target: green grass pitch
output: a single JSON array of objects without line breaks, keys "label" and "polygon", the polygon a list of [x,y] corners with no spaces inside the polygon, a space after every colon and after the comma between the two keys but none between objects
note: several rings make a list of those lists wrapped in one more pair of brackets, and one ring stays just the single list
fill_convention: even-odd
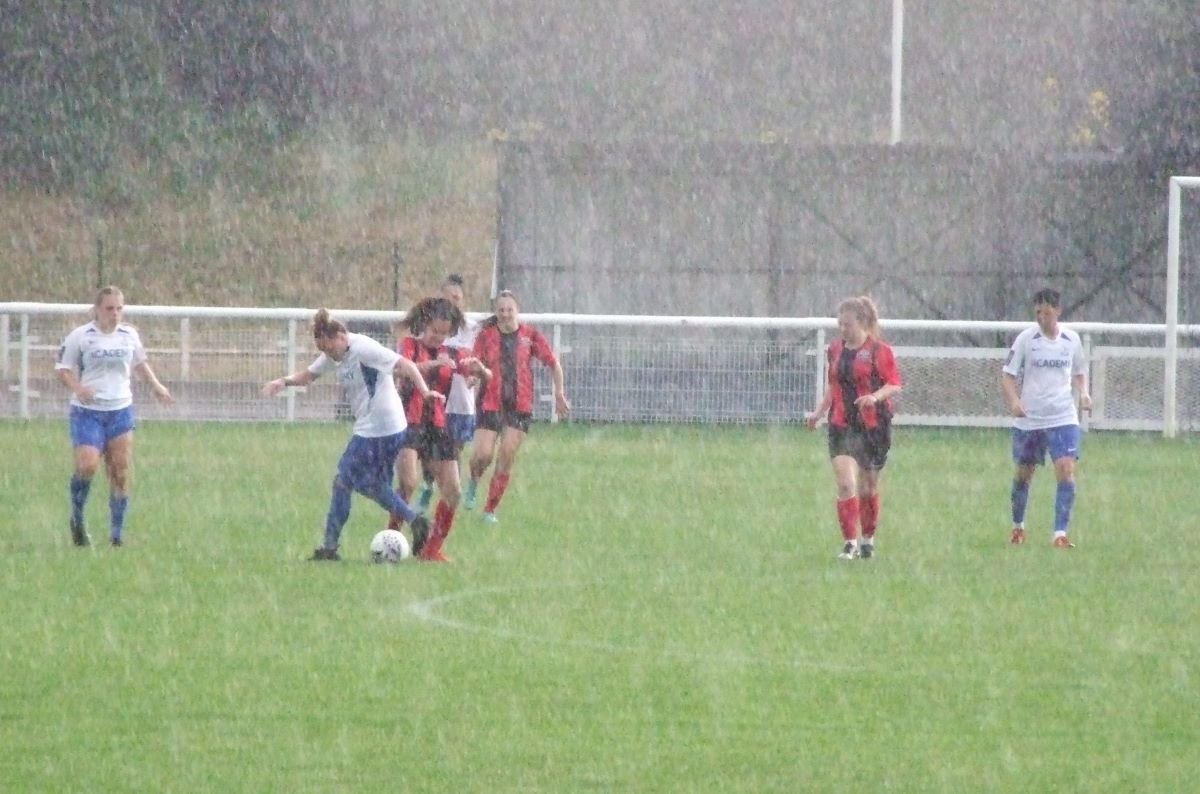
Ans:
[{"label": "green grass pitch", "polygon": [[[333,467],[348,437],[349,426],[144,423],[138,430],[134,492],[123,550],[70,548],[66,524],[70,452],[63,422],[0,423],[0,749],[0,789],[6,792],[88,791],[222,792],[907,791],[1189,791],[1200,773],[1200,547],[1195,536],[1200,457],[1194,444],[1141,435],[1091,434],[1084,439],[1072,551],[1051,549],[1052,473],[1042,470],[1034,482],[1027,547],[1008,546],[1009,437],[1003,432],[898,429],[885,479],[884,516],[877,559],[840,563],[825,437],[798,429],[538,425],[524,447],[496,528],[463,511],[447,546],[453,565],[370,566],[367,541],[384,523],[381,509],[356,496],[340,565],[304,562],[321,533]],[[93,538],[107,536],[107,484],[97,480],[88,509]]]}]

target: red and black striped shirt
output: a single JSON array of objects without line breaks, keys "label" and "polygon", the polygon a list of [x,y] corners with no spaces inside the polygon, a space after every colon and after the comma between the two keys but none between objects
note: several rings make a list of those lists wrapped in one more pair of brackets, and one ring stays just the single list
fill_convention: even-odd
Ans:
[{"label": "red and black striped shirt", "polygon": [[485,323],[475,341],[474,354],[492,374],[478,397],[478,410],[491,412],[504,410],[532,414],[534,406],[534,389],[532,362],[534,358],[552,369],[558,362],[551,346],[542,333],[532,326],[521,324],[512,333],[502,333],[496,323]]},{"label": "red and black striped shirt", "polygon": [[[408,336],[401,340],[397,348],[400,355],[419,365],[443,356],[450,358],[455,365],[444,365],[428,369],[421,369],[428,388],[448,397],[454,373],[469,375],[469,370],[462,362],[467,352],[443,345],[439,348],[430,348],[415,337]],[[440,429],[446,426],[444,400],[426,400],[411,381],[405,379],[401,385],[400,393],[405,405],[407,423],[412,426],[421,425]]]},{"label": "red and black striped shirt", "polygon": [[829,345],[827,355],[828,385],[832,399],[828,420],[830,425],[836,427],[874,428],[889,422],[892,414],[892,403],[890,399],[876,405],[865,405],[860,409],[854,405],[855,400],[872,393],[886,384],[900,386],[901,380],[892,348],[881,340],[870,338],[857,349],[846,348],[844,339],[838,339]]}]

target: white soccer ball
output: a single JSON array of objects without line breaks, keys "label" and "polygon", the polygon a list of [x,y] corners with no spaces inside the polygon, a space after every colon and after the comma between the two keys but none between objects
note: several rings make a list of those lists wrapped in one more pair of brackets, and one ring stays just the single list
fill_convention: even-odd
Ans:
[{"label": "white soccer ball", "polygon": [[386,529],[377,533],[371,541],[370,548],[372,561],[379,564],[393,564],[401,562],[411,556],[411,547],[406,537],[399,530]]}]

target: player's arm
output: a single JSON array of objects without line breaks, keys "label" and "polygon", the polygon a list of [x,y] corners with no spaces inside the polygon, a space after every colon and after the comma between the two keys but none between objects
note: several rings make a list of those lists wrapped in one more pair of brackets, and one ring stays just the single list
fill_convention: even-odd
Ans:
[{"label": "player's arm", "polygon": [[68,387],[79,401],[83,404],[91,403],[95,396],[94,390],[82,383],[78,372],[81,355],[81,351],[73,333],[66,340],[60,349],[55,366],[55,374],[59,381]]},{"label": "player's arm", "polygon": [[1022,333],[1014,342],[1009,351],[1006,363],[1002,369],[1000,385],[1003,396],[1012,416],[1019,418],[1027,415],[1021,400],[1017,382],[1017,376],[1023,369],[1025,362],[1025,351],[1026,337]]},{"label": "player's arm", "polygon": [[147,360],[143,360],[135,366],[133,371],[150,384],[157,399],[161,402],[167,405],[173,404],[174,400],[168,388],[160,382]]},{"label": "player's arm", "polygon": [[1002,372],[1001,383],[1002,393],[1011,413],[1015,417],[1021,417],[1025,416],[1025,411],[1018,392],[1016,376],[1006,372]]},{"label": "player's arm", "polygon": [[815,429],[820,422],[828,413],[832,404],[832,390],[827,388],[818,404],[811,414],[806,418],[806,424],[810,430]]},{"label": "player's arm", "polygon": [[1078,398],[1080,408],[1086,411],[1090,411],[1092,407],[1092,400],[1089,393],[1086,373],[1076,373],[1072,379],[1073,389]]},{"label": "player's arm", "polygon": [[419,368],[410,359],[400,356],[396,361],[393,368],[393,374],[412,381],[423,398],[440,400],[444,400],[444,396],[430,389],[427,384]]},{"label": "player's arm", "polygon": [[571,408],[570,403],[565,394],[565,376],[560,362],[555,358],[553,364],[550,368],[551,372],[554,396],[557,413],[560,417],[568,414]]},{"label": "player's arm", "polygon": [[883,383],[878,389],[855,400],[855,404],[861,408],[866,405],[877,405],[886,401],[902,391],[901,380],[892,349],[888,345],[877,345],[875,367]]},{"label": "player's arm", "polygon": [[303,369],[289,375],[269,381],[263,386],[262,394],[267,397],[278,395],[284,388],[306,386],[312,383],[317,379],[318,375],[309,369]]}]

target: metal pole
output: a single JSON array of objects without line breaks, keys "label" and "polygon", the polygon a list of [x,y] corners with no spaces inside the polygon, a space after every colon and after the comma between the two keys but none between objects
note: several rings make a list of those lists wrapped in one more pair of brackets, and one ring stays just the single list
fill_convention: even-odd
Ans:
[{"label": "metal pole", "polygon": [[893,0],[893,16],[891,58],[891,127],[890,144],[895,145],[901,142],[902,136],[902,76],[903,60],[904,4],[903,0]]},{"label": "metal pole", "polygon": [[1179,257],[1180,240],[1179,235],[1181,200],[1181,188],[1177,178],[1171,177],[1169,184],[1167,263],[1165,335],[1164,400],[1163,433],[1166,438],[1174,438],[1176,434],[1176,394],[1178,339],[1177,329],[1178,323]]},{"label": "metal pole", "polygon": [[99,289],[105,286],[104,278],[104,249],[103,238],[98,236],[96,240],[97,281],[95,289]]},{"label": "metal pole", "polygon": [[7,380],[9,375],[10,329],[10,316],[6,314],[0,316],[0,379]]},{"label": "metal pole", "polygon": [[[287,355],[287,361],[285,371],[289,374],[295,371],[297,356],[296,338],[297,322],[294,318],[288,321]],[[287,388],[286,393],[286,420],[290,422],[295,421],[296,393],[296,388]]]},{"label": "metal pole", "polygon": [[182,380],[188,380],[190,373],[190,318],[184,318],[180,319],[180,376]]},{"label": "metal pole", "polygon": [[31,343],[29,329],[30,319],[28,314],[21,314],[20,319],[20,331],[18,376],[19,416],[23,419],[30,419],[29,397],[30,393],[29,370],[30,347]]}]

